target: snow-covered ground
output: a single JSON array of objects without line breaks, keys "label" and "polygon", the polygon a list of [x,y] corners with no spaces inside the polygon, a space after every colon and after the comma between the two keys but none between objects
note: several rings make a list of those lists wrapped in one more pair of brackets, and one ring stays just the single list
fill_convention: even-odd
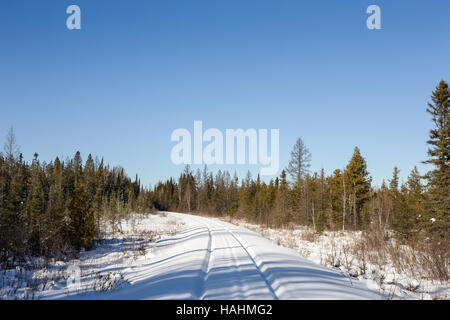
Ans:
[{"label": "snow-covered ground", "polygon": [[[94,250],[81,253],[79,259],[66,262],[52,261],[44,266],[37,258],[33,260],[34,268],[18,268],[0,271],[0,297],[4,299],[159,299],[381,299],[390,297],[386,290],[381,290],[375,277],[353,277],[341,268],[332,268],[321,266],[320,249],[312,242],[305,243],[301,250],[291,243],[304,244],[292,238],[293,234],[277,230],[267,230],[263,236],[256,232],[217,219],[176,213],[161,213],[154,215],[133,215],[131,219],[122,222],[120,228],[121,232],[113,234],[109,232]],[[290,245],[293,249],[278,245],[265,237],[274,239],[281,244]],[[250,228],[257,229],[255,225],[245,225]]]},{"label": "snow-covered ground", "polygon": [[[353,231],[325,232],[320,235],[315,234],[310,227],[296,226],[290,229],[272,229],[249,223],[240,219],[227,219],[232,223],[254,231],[271,240],[278,245],[291,248],[307,259],[321,265],[338,270],[349,277],[354,281],[364,281],[368,287],[377,291],[386,299],[450,299],[450,283],[427,279],[421,266],[412,264],[404,267],[400,271],[398,266],[393,261],[392,255],[388,252],[365,252],[366,257],[361,257],[361,241],[362,233]],[[406,246],[400,246],[400,250],[412,255],[418,254]]]},{"label": "snow-covered ground", "polygon": [[41,258],[29,258],[27,263],[7,270],[0,270],[0,299],[54,299],[69,298],[75,295],[81,296],[93,294],[92,298],[99,296],[104,292],[119,289],[130,284],[128,280],[129,274],[143,265],[154,260],[157,241],[173,236],[181,229],[185,227],[184,222],[180,219],[164,213],[158,214],[134,214],[128,219],[115,224],[116,233],[112,233],[110,223],[103,226],[104,233],[94,250],[82,252],[79,258],[67,261],[46,261]]}]

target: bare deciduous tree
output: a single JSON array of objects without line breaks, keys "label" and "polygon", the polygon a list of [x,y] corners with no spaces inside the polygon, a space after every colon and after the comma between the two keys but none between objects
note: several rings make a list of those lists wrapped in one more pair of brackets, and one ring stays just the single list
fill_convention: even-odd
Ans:
[{"label": "bare deciduous tree", "polygon": [[3,149],[5,154],[4,154],[6,158],[7,159],[12,162],[18,158],[20,151],[19,146],[17,145],[13,127],[11,127],[7,135],[5,144]]},{"label": "bare deciduous tree", "polygon": [[290,176],[293,181],[297,181],[310,171],[309,170],[311,159],[311,155],[301,138],[298,138],[295,144],[291,153],[291,157],[288,166],[286,170]]}]

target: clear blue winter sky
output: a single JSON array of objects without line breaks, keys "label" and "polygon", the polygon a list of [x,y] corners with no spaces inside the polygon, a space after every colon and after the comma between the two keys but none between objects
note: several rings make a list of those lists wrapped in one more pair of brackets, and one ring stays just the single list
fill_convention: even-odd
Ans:
[{"label": "clear blue winter sky", "polygon": [[[2,145],[10,125],[14,127],[19,145],[27,160],[31,160],[33,153],[38,151],[41,160],[49,161],[58,156],[72,156],[79,149],[85,161],[88,154],[103,156],[110,165],[122,165],[131,177],[137,172],[145,184],[153,184],[159,180],[178,175],[183,167],[171,164],[170,151],[175,143],[170,141],[170,133],[177,128],[193,129],[193,120],[202,120],[205,128],[280,128],[280,163],[286,167],[291,148],[297,137],[302,137],[312,154],[312,170],[323,168],[329,173],[347,164],[356,145],[360,148],[376,185],[389,178],[394,166],[399,166],[404,180],[415,164],[423,171],[427,168],[419,163],[426,158],[426,142],[431,123],[425,111],[431,92],[442,78],[450,82],[450,1],[353,0],[349,1],[188,0],[132,1],[66,0],[40,1],[2,0],[0,4],[0,141]],[[69,31],[66,27],[66,7],[74,3],[81,7],[82,30]],[[365,10],[371,3],[381,6],[382,30],[367,30]],[[249,167],[238,166],[241,178]],[[250,166],[254,175],[260,167]]]}]

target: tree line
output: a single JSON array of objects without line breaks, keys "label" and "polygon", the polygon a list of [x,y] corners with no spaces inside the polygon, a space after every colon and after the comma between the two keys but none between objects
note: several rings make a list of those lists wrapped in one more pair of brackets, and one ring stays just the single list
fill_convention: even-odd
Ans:
[{"label": "tree line", "polygon": [[317,233],[326,230],[364,230],[370,228],[386,231],[393,231],[402,240],[413,241],[434,235],[448,242],[448,232],[450,224],[450,118],[449,114],[450,91],[446,82],[442,80],[432,93],[432,103],[428,104],[427,112],[431,115],[433,126],[429,136],[428,162],[434,168],[423,177],[415,167],[403,184],[399,180],[399,169],[395,167],[391,178],[379,188],[373,187],[365,159],[357,146],[345,168],[335,170],[330,176],[323,171],[311,173],[310,169],[311,155],[303,141],[298,139],[292,151],[288,166],[279,176],[267,182],[262,181],[259,176],[253,178],[250,173],[242,180],[226,171],[218,171],[215,175],[205,167],[194,172],[187,166],[178,179],[171,178],[157,184],[150,190],[143,188],[137,175],[134,180],[126,175],[123,168],[106,166],[103,161],[89,155],[83,164],[79,151],[73,158],[62,161],[58,158],[49,163],[41,163],[36,153],[31,163],[25,162],[18,149],[12,129],[9,133],[3,151],[0,155],[0,263],[11,258],[20,259],[28,255],[50,256],[65,255],[92,248],[102,221],[108,221],[114,231],[118,220],[133,212],[147,212],[154,209],[209,214],[219,216],[239,217],[268,226],[276,227],[297,224],[311,226]]},{"label": "tree line", "polygon": [[291,223],[311,226],[317,232],[325,230],[362,230],[375,227],[381,230],[393,230],[401,239],[412,240],[421,238],[425,235],[437,235],[448,240],[448,232],[450,224],[450,152],[450,118],[449,114],[450,96],[448,85],[445,81],[441,81],[432,94],[432,103],[428,104],[427,111],[431,116],[434,127],[430,132],[428,158],[425,162],[433,165],[433,169],[423,177],[415,166],[406,181],[400,185],[399,176],[400,170],[395,167],[391,178],[378,188],[373,187],[366,162],[358,147],[355,147],[353,154],[345,168],[336,170],[330,175],[326,175],[323,169],[319,172],[310,173],[311,156],[302,139],[298,139],[292,151],[289,163],[286,169],[282,171],[280,176],[266,183],[258,176],[253,179],[249,172],[245,179],[239,180],[235,173],[232,177],[228,171],[218,171],[215,175],[205,167],[193,172],[188,165],[177,180],[172,178],[155,186],[152,193],[153,205],[160,210],[167,210],[204,213],[213,215],[239,217],[268,226],[285,226]]},{"label": "tree line", "polygon": [[7,137],[4,150],[0,158],[0,263],[10,258],[22,259],[27,255],[49,256],[68,255],[78,252],[81,248],[90,249],[99,230],[101,219],[107,219],[113,224],[126,213],[146,211],[151,205],[150,194],[141,186],[138,177],[133,181],[126,175],[123,168],[106,166],[103,160],[94,159],[90,154],[84,164],[78,151],[73,158],[62,161],[58,158],[49,163],[41,163],[36,152],[31,163],[25,162],[17,147],[13,130],[11,129]]}]

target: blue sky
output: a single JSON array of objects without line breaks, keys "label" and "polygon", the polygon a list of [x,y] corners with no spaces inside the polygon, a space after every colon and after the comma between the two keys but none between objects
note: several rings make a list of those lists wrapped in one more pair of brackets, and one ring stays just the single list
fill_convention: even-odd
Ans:
[{"label": "blue sky", "polygon": [[[101,156],[112,165],[122,165],[131,177],[138,173],[145,184],[153,184],[159,180],[178,175],[183,167],[171,164],[170,152],[174,144],[169,137],[175,128],[193,129],[193,120],[202,120],[204,128],[273,128],[280,129],[280,164],[285,168],[292,147],[297,137],[301,137],[312,153],[312,170],[324,168],[328,173],[347,164],[356,145],[360,148],[376,185],[391,176],[392,168],[398,166],[404,179],[415,164],[423,171],[427,168],[419,163],[426,158],[426,142],[431,123],[425,111],[431,92],[441,79],[450,80],[449,1],[264,1],[260,0],[236,1],[213,0],[179,1],[61,1],[33,1],[5,0],[0,3],[0,143],[12,124],[25,159],[30,160],[34,152],[39,152],[41,160],[51,161],[56,156],[71,156],[79,149],[86,160],[88,153]],[[79,5],[82,12],[82,29],[70,31],[66,28],[66,7],[71,4]],[[381,7],[382,30],[367,30],[365,10],[372,3]],[[259,166],[224,167],[243,177],[248,168],[257,175]]]}]

